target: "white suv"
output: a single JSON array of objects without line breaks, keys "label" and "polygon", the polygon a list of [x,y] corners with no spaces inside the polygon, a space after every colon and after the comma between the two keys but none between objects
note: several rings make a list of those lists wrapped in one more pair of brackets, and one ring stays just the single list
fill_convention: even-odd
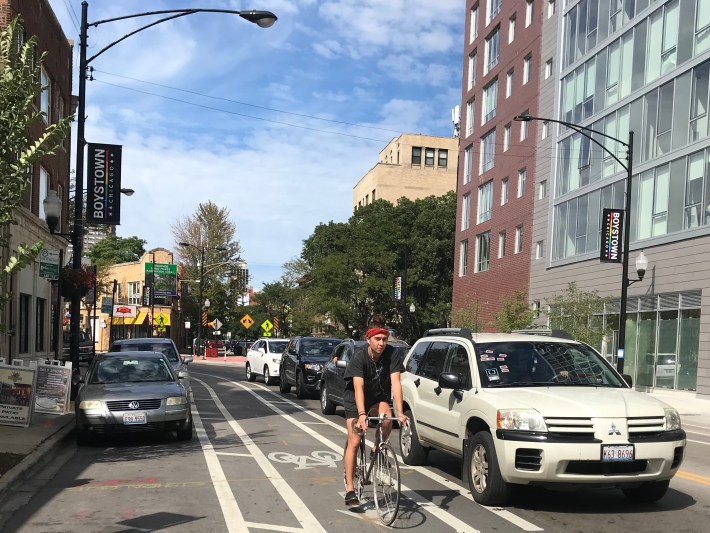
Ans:
[{"label": "white suv", "polygon": [[468,329],[450,329],[429,330],[413,346],[406,357],[402,382],[405,411],[412,423],[400,432],[401,452],[406,465],[425,464],[429,448],[436,448],[463,459],[462,479],[469,484],[476,502],[486,505],[502,505],[509,499],[512,484],[521,484],[617,487],[633,501],[651,502],[662,498],[683,459],[686,442],[677,410],[647,394],[630,389],[630,376],[620,376],[607,361],[588,345],[567,338],[519,333],[505,334],[472,334]]},{"label": "white suv", "polygon": [[251,346],[246,355],[247,360],[245,365],[246,377],[248,381],[254,381],[258,375],[263,376],[265,384],[271,385],[279,381],[279,367],[281,360],[282,354],[288,344],[289,338],[261,338],[254,342]]}]

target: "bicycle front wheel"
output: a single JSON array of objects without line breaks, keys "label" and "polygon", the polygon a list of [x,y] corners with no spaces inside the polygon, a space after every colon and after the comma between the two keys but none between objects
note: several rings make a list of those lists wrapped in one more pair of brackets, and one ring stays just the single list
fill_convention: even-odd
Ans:
[{"label": "bicycle front wheel", "polygon": [[376,456],[373,471],[373,490],[376,510],[381,521],[387,526],[391,525],[397,517],[400,497],[400,474],[398,460],[393,450],[389,444],[383,444],[380,448]]}]

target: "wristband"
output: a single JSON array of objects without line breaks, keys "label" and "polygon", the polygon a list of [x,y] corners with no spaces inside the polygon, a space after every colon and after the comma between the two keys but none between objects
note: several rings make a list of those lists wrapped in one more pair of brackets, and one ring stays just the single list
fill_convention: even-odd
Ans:
[{"label": "wristband", "polygon": [[366,412],[360,412],[359,411],[358,416],[366,416]]}]

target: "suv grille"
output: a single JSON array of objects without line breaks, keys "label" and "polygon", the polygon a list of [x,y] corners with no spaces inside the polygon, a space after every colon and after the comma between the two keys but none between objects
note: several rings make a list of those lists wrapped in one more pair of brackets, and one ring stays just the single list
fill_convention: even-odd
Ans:
[{"label": "suv grille", "polygon": [[129,411],[133,410],[129,405],[131,402],[136,401],[140,406],[135,410],[148,410],[159,409],[161,405],[161,399],[144,399],[142,400],[108,401],[107,404],[109,411]]},{"label": "suv grille", "polygon": [[544,419],[551,437],[562,440],[587,441],[591,442],[595,440],[594,426],[592,422],[591,418],[555,418],[552,417]]}]

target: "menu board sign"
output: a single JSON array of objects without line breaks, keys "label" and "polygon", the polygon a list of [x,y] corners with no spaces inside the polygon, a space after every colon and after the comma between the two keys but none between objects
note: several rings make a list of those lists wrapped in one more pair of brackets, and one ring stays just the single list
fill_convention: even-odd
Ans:
[{"label": "menu board sign", "polygon": [[0,424],[5,425],[28,427],[30,423],[33,401],[36,369],[10,365],[0,364]]},{"label": "menu board sign", "polygon": [[66,413],[69,403],[69,397],[71,382],[72,368],[70,363],[64,366],[49,364],[41,364],[37,365],[37,376],[36,381],[34,406],[35,412],[60,415]]}]

